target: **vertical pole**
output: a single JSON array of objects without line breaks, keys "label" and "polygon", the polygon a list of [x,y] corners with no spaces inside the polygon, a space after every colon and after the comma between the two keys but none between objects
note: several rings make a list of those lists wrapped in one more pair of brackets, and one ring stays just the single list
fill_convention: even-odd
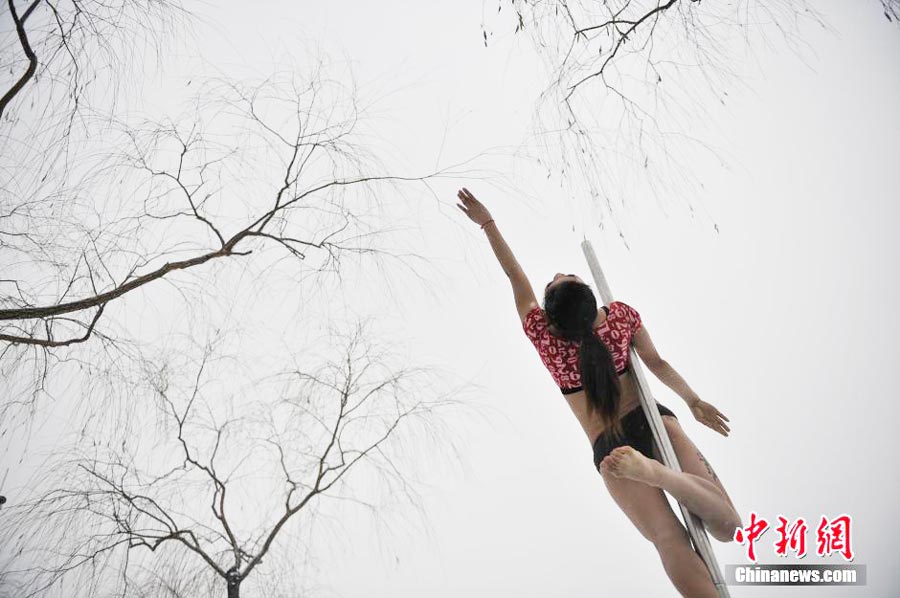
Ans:
[{"label": "vertical pole", "polygon": [[[653,437],[660,450],[664,464],[678,472],[682,471],[675,452],[656,406],[634,348],[630,347],[631,372],[637,384],[640,403],[648,420]],[[729,593],[701,520],[679,503],[680,509],[689,535],[695,549],[706,565],[720,598],[729,598]],[[581,245],[602,301],[606,305],[614,299],[590,241],[584,240]]]}]

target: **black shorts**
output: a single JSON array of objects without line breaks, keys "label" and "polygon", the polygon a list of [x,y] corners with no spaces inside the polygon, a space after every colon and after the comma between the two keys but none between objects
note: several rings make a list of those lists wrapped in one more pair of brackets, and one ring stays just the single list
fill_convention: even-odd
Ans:
[{"label": "black shorts", "polygon": [[[640,405],[620,418],[625,437],[614,438],[611,431],[605,431],[598,436],[593,445],[593,457],[595,468],[599,468],[600,462],[617,446],[630,445],[647,457],[654,458],[653,452],[654,442],[649,424],[642,407]],[[660,415],[675,415],[670,409],[657,402],[656,404]]]}]

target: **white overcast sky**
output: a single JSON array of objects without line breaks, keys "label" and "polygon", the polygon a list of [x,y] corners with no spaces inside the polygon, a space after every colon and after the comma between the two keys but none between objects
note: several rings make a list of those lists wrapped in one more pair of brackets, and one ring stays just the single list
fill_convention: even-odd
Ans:
[{"label": "white overcast sky", "polygon": [[[900,481],[892,462],[900,445],[896,431],[900,289],[897,284],[900,152],[900,28],[885,21],[877,1],[815,3],[836,31],[807,26],[804,61],[778,43],[754,47],[752,59],[735,67],[746,86],[730,88],[728,104],[709,107],[715,122],[697,120],[696,129],[727,161],[700,162],[695,174],[704,184],[693,197],[646,198],[634,198],[616,214],[629,246],[611,232],[588,231],[616,297],[636,307],[660,351],[701,396],[730,417],[732,434],[726,439],[695,422],[680,399],[653,379],[657,399],[674,410],[685,429],[716,469],[745,520],[752,509],[768,519],[852,515],[856,562],[868,566],[868,586],[856,588],[732,588],[732,596],[893,596],[900,584],[895,558]],[[428,284],[397,274],[389,293],[370,278],[347,301],[359,313],[371,312],[408,341],[408,352],[479,386],[464,396],[476,412],[449,421],[458,463],[441,443],[421,448],[436,455],[421,474],[425,521],[386,511],[387,532],[358,513],[336,540],[323,535],[312,575],[321,596],[380,597],[676,596],[653,549],[618,510],[591,464],[591,447],[521,330],[507,282],[480,230],[454,211],[455,189],[463,183],[487,204],[538,292],[555,271],[589,274],[580,252],[581,224],[573,220],[573,207],[539,172],[496,158],[489,167],[508,171],[514,182],[482,179],[440,180],[431,185],[445,205],[423,195],[419,251],[436,266],[421,271]],[[412,170],[453,163],[495,148],[516,146],[527,137],[540,80],[531,44],[492,18],[496,3],[462,2],[341,1],[305,3],[269,1],[199,5],[193,37],[162,63],[143,108],[153,115],[175,106],[188,82],[216,73],[242,78],[302,67],[315,47],[339,63],[349,59],[364,92],[379,95],[377,128],[398,159]],[[745,563],[742,546],[713,542],[720,565]],[[771,530],[760,548],[761,562],[775,562]],[[486,49],[480,37],[485,12],[495,35]],[[812,554],[805,563],[830,562]]]}]

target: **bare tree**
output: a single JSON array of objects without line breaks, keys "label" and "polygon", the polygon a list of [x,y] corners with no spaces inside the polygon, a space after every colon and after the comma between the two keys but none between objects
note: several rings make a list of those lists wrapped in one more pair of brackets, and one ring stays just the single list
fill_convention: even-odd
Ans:
[{"label": "bare tree", "polygon": [[[144,60],[146,47],[133,42],[143,34],[158,49],[157,33],[182,13],[167,2],[9,1],[12,29],[0,43],[3,65],[12,78],[0,102],[0,381],[0,435],[17,452],[29,451],[30,433],[17,426],[45,412],[40,395],[68,398],[53,405],[55,418],[65,422],[49,460],[38,464],[32,485],[13,489],[0,524],[0,595],[188,596],[238,594],[243,586],[275,598],[312,583],[285,573],[312,543],[308,523],[329,517],[329,504],[356,504],[378,514],[369,493],[381,483],[393,498],[415,498],[410,469],[402,467],[415,454],[402,447],[446,400],[426,370],[392,365],[366,343],[369,337],[359,328],[346,339],[344,356],[316,369],[290,352],[257,349],[267,362],[294,363],[288,372],[262,380],[238,375],[249,350],[214,372],[224,337],[243,343],[277,307],[304,308],[298,294],[330,277],[347,276],[349,257],[406,265],[416,254],[399,254],[386,242],[398,225],[389,212],[406,187],[450,171],[397,177],[379,160],[352,75],[329,76],[331,66],[320,60],[304,77],[289,73],[247,84],[223,80],[197,84],[190,110],[180,117],[120,118],[117,87],[130,79],[105,75]],[[282,326],[306,328],[326,315],[308,313]],[[261,335],[262,349],[285,344],[285,335]],[[196,339],[212,335],[217,340],[194,359]],[[262,297],[281,284],[290,289],[283,297]]]},{"label": "bare tree", "polygon": [[232,366],[209,345],[192,370],[170,362],[148,368],[145,390],[156,400],[137,403],[156,406],[159,426],[145,426],[121,443],[82,442],[76,451],[69,447],[56,453],[55,465],[39,475],[32,486],[33,498],[17,501],[2,514],[0,584],[18,587],[18,597],[59,595],[182,596],[222,595],[237,598],[245,585],[260,589],[254,578],[277,579],[282,591],[297,580],[280,567],[287,561],[300,562],[306,549],[303,531],[309,532],[315,517],[327,517],[328,506],[350,501],[377,516],[377,504],[385,495],[415,507],[418,501],[407,464],[415,446],[433,432],[440,411],[455,403],[448,393],[441,393],[431,370],[404,366],[396,357],[372,343],[364,325],[357,325],[351,332],[326,344],[331,355],[316,366],[287,369],[270,379],[246,383],[231,396],[220,396],[218,383]]},{"label": "bare tree", "polygon": [[[726,2],[702,2],[698,0],[552,0],[517,0],[497,3],[500,14],[511,3],[515,31],[532,41],[547,73],[546,86],[537,103],[534,127],[538,138],[537,159],[551,176],[558,176],[575,203],[585,203],[607,217],[629,201],[655,200],[665,210],[664,200],[681,199],[693,213],[690,199],[703,187],[697,169],[722,163],[725,152],[704,142],[703,124],[715,118],[714,108],[728,101],[729,90],[744,85],[740,73],[754,65],[746,57],[761,46],[787,48],[802,59],[809,49],[807,28],[831,28],[813,3],[803,0],[737,0]],[[897,0],[881,0],[888,20],[896,19]],[[484,29],[485,45],[490,40],[488,29]]]},{"label": "bare tree", "polygon": [[[4,171],[0,197],[0,424],[5,443],[26,454],[31,433],[17,426],[47,411],[41,395],[68,399],[53,404],[54,415],[65,422],[49,460],[38,463],[32,484],[13,489],[0,517],[0,596],[107,595],[130,596],[238,596],[242,587],[275,598],[314,582],[286,573],[315,546],[310,523],[329,519],[335,505],[354,504],[378,516],[373,488],[384,487],[393,499],[405,497],[416,507],[409,446],[437,408],[450,404],[426,369],[395,365],[368,344],[371,337],[358,327],[345,340],[343,353],[317,368],[295,354],[310,347],[299,341],[285,352],[287,334],[264,334],[261,325],[306,328],[328,316],[313,310],[290,320],[266,322],[278,308],[306,309],[301,294],[347,274],[353,258],[404,266],[418,255],[396,252],[394,210],[411,183],[427,190],[427,179],[450,171],[398,177],[378,157],[352,75],[329,76],[331,66],[320,60],[303,78],[291,72],[248,84],[225,80],[197,83],[189,111],[176,118],[121,119],[72,104],[62,127],[79,122],[90,135],[64,130],[65,154],[49,153],[45,161],[24,160]],[[13,113],[32,87],[25,77],[12,94],[3,119],[21,135],[39,120]],[[248,376],[251,333],[258,335],[255,358],[290,365],[281,375],[261,379]],[[4,152],[18,158],[14,146],[48,141],[6,134]],[[223,366],[224,338],[235,343],[237,356]],[[215,338],[196,360],[196,338]],[[32,24],[42,4],[33,4],[21,22]],[[318,345],[335,350],[334,336]]]},{"label": "bare tree", "polygon": [[379,239],[392,231],[391,224],[383,222],[383,194],[396,194],[398,182],[420,182],[447,171],[407,176],[391,175],[361,139],[366,133],[361,119],[365,112],[351,82],[328,78],[324,62],[304,79],[288,73],[251,86],[220,80],[201,86],[190,114],[175,120],[118,123],[84,149],[78,169],[67,175],[68,185],[47,195],[39,184],[27,197],[12,190],[0,197],[0,263],[5,274],[0,282],[0,370],[9,379],[25,371],[20,395],[25,405],[46,388],[50,367],[64,363],[100,368],[94,353],[79,352],[79,345],[96,343],[98,352],[139,357],[140,341],[120,323],[127,298],[167,280],[186,285],[185,272],[195,273],[194,283],[217,274],[209,269],[211,263],[245,261],[256,252],[258,259],[271,260],[270,248],[295,261],[298,273],[335,272],[342,254],[393,255],[379,246]]}]

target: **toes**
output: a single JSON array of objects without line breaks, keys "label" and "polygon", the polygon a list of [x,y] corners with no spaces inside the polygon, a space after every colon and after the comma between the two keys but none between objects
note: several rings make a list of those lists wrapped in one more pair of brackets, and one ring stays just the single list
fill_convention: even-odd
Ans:
[{"label": "toes", "polygon": [[616,458],[612,455],[608,455],[600,462],[601,473],[605,473],[614,477],[618,477],[618,462]]},{"label": "toes", "polygon": [[621,450],[618,454],[621,459],[632,459],[640,455],[633,447],[625,445],[627,446],[619,447]]},{"label": "toes", "polygon": [[600,473],[604,476],[617,477],[614,472],[611,466],[611,461],[609,457],[605,457],[601,462],[599,466]]},{"label": "toes", "polygon": [[628,455],[631,451],[631,447],[626,445],[617,447],[612,452],[618,457],[624,457]]}]

